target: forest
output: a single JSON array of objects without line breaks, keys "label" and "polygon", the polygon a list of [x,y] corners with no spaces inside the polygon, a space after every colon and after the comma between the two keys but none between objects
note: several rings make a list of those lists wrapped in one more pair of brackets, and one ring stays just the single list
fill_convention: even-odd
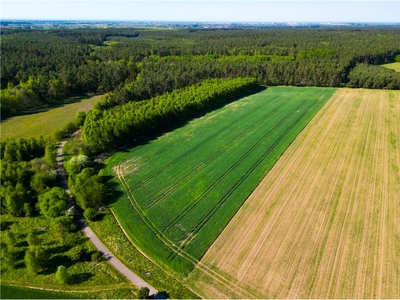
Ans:
[{"label": "forest", "polygon": [[[5,117],[17,114],[24,110],[59,101],[67,96],[82,93],[111,93],[105,101],[107,107],[134,101],[146,100],[173,90],[195,84],[209,78],[254,77],[259,85],[273,86],[278,85],[338,87],[342,86],[393,89],[399,89],[400,74],[390,70],[369,67],[400,60],[400,27],[337,27],[313,28],[281,28],[213,30],[201,29],[156,29],[134,28],[29,30],[25,29],[1,29],[1,115]],[[370,74],[380,73],[371,83]]]}]

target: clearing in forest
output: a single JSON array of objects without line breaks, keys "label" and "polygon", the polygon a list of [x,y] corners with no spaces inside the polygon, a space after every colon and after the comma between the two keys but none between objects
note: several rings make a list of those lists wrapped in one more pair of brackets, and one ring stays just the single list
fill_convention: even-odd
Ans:
[{"label": "clearing in forest", "polygon": [[103,95],[98,95],[90,97],[82,96],[66,98],[65,104],[54,104],[55,108],[51,106],[39,108],[35,110],[26,111],[25,113],[17,116],[13,116],[1,122],[1,138],[39,138],[40,136],[47,137],[54,131],[63,128],[67,123],[75,121],[75,118],[78,111],[89,111],[95,103],[99,101]]},{"label": "clearing in forest", "polygon": [[199,296],[206,298],[396,298],[400,298],[400,119],[400,91],[365,90],[340,89],[325,105],[297,138],[252,194],[221,234],[186,281]]},{"label": "clearing in forest", "polygon": [[118,179],[114,179],[121,192],[112,205],[116,217],[132,242],[153,260],[182,278],[190,272],[254,189],[298,134],[332,95],[337,90],[332,88],[313,88],[273,87],[248,97],[243,98],[192,121],[184,126],[147,143],[114,155],[107,161],[107,168],[103,174],[116,174]]},{"label": "clearing in forest", "polygon": [[400,62],[393,62],[395,63],[390,63],[382,65],[382,67],[383,67],[395,70],[395,71],[400,72]]}]

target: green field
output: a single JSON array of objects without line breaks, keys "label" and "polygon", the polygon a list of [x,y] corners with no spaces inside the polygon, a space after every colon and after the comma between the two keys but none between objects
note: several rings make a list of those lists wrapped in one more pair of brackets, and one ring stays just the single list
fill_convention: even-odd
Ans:
[{"label": "green field", "polygon": [[124,228],[131,241],[154,260],[172,272],[183,277],[192,269],[268,171],[275,163],[298,134],[337,89],[330,88],[314,88],[272,87],[264,91],[237,101],[195,120],[176,130],[129,150],[117,153],[108,159],[105,175],[116,174],[114,181],[119,181],[120,187],[119,196],[115,195],[115,201],[111,206],[118,220]]},{"label": "green field", "polygon": [[1,138],[28,138],[32,137],[37,138],[41,136],[45,137],[48,136],[55,130],[63,128],[68,122],[75,120],[76,113],[79,111],[89,111],[95,103],[101,99],[102,95],[98,95],[91,97],[74,97],[66,99],[63,105],[56,107],[47,107],[33,111],[27,112],[22,115],[9,118],[1,122]]},{"label": "green field", "polygon": [[390,63],[382,65],[384,67],[395,70],[395,71],[400,72],[400,62],[393,62],[395,63]]}]

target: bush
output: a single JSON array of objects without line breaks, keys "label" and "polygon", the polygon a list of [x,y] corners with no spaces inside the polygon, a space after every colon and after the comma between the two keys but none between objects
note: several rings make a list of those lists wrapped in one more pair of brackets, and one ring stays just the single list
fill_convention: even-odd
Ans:
[{"label": "bush", "polygon": [[53,223],[56,229],[60,232],[71,232],[77,229],[77,224],[76,224],[73,216],[62,216],[55,218],[53,221]]},{"label": "bush", "polygon": [[148,287],[141,287],[139,291],[138,292],[137,298],[140,299],[148,299],[149,297],[149,295],[150,291]]},{"label": "bush", "polygon": [[62,265],[57,268],[57,270],[55,276],[58,282],[62,284],[67,284],[69,281],[69,275],[65,266]]},{"label": "bush", "polygon": [[18,261],[18,252],[16,248],[14,246],[1,243],[1,261],[2,267],[8,267],[13,269],[16,268],[16,265]]},{"label": "bush", "polygon": [[29,271],[33,273],[37,273],[41,271],[46,268],[48,260],[48,255],[45,249],[42,247],[35,246],[35,247],[30,246],[26,252],[25,255],[24,259],[26,267]]},{"label": "bush", "polygon": [[77,247],[73,247],[68,253],[68,255],[71,259],[72,260],[77,262],[80,261],[85,261],[87,258],[88,253],[87,253],[86,249],[85,249],[81,246],[75,246]]},{"label": "bush", "polygon": [[105,260],[105,258],[102,252],[98,251],[94,252],[91,256],[91,260],[94,262],[101,262]]},{"label": "bush", "polygon": [[40,238],[38,237],[33,233],[29,233],[26,239],[26,240],[30,247],[31,246],[36,246],[40,244],[41,242]]},{"label": "bush", "polygon": [[87,208],[84,212],[84,216],[87,220],[92,221],[98,216],[98,210],[93,208]]}]

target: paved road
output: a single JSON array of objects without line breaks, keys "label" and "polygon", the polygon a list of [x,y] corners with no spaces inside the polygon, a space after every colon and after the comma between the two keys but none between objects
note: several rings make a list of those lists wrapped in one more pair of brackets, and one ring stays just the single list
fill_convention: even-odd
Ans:
[{"label": "paved road", "polygon": [[[127,268],[122,262],[112,255],[112,254],[105,246],[91,229],[84,220],[81,214],[76,214],[77,221],[80,228],[91,241],[95,246],[116,269],[130,280],[133,284],[139,288],[142,287],[148,287],[150,290],[150,294],[152,297],[159,298],[157,297],[163,298],[161,294],[153,287],[142,279],[137,275]],[[65,171],[63,167],[62,160],[62,151],[64,146],[68,139],[62,142],[59,146],[57,150],[57,157],[56,157],[58,168],[58,172],[60,176],[62,186],[69,195],[70,193],[65,175]],[[70,204],[74,204],[72,198]]]}]

